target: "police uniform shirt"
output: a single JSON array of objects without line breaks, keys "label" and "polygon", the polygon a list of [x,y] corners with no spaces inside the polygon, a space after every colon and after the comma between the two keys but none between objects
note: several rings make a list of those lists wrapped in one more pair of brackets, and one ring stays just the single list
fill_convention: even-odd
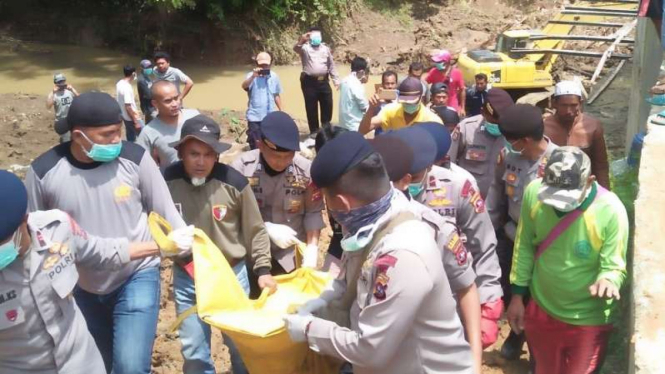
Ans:
[{"label": "police uniform shirt", "polygon": [[517,224],[519,220],[523,195],[526,188],[531,181],[543,177],[547,162],[553,150],[559,147],[546,137],[548,144],[546,150],[538,160],[529,160],[517,154],[508,154],[504,157],[498,157],[495,176],[490,188],[487,199],[488,211],[493,225],[498,229],[502,227],[510,239],[514,241]]},{"label": "police uniform shirt", "polygon": [[[166,184],[153,159],[142,147],[129,142],[123,142],[122,150],[119,157],[113,161],[105,163],[82,163],[74,158],[70,150],[70,143],[66,142],[53,148],[37,158],[31,165],[26,177],[26,187],[28,191],[29,211],[59,209],[67,212],[90,234],[106,238],[126,238],[131,242],[144,242],[153,240],[148,225],[148,214],[154,211],[167,219],[174,229],[186,226],[175,207]],[[143,269],[158,266],[160,262],[159,257],[149,257],[144,259],[133,261],[117,271],[103,271],[81,267],[79,285],[85,291],[97,294],[108,294],[124,283],[132,274]]]},{"label": "police uniform shirt", "polygon": [[437,245],[441,253],[444,269],[453,293],[456,293],[472,285],[476,279],[476,275],[471,265],[473,260],[462,242],[458,229],[452,222],[446,220],[438,214],[412,198],[409,202],[410,211],[415,214],[417,218],[429,224],[435,231],[435,238]]},{"label": "police uniform shirt", "polygon": [[[287,225],[297,232],[298,238],[302,241],[306,241],[306,232],[319,230],[325,227],[322,214],[324,207],[322,192],[312,184],[310,174],[311,161],[296,153],[292,162],[285,171],[275,176],[271,176],[266,173],[260,159],[260,150],[255,150],[243,153],[230,165],[247,178],[254,194],[264,221],[279,224]],[[280,249],[273,245],[272,255],[287,272],[294,269],[294,255],[292,249]]]},{"label": "police uniform shirt", "polygon": [[483,115],[478,115],[462,120],[451,135],[452,141],[449,153],[451,161],[469,172],[475,177],[481,196],[486,199],[492,180],[494,179],[494,173],[496,166],[496,161],[505,144],[504,137],[500,136],[496,137],[489,134],[485,127],[485,121]]},{"label": "police uniform shirt", "polygon": [[223,253],[232,266],[244,260],[247,254],[251,256],[254,270],[257,275],[269,274],[271,268],[270,241],[255,198],[247,179],[237,171],[229,166],[217,163],[203,186],[192,185],[181,161],[166,169],[165,178],[176,207],[181,213],[187,224],[191,224],[204,231]]},{"label": "police uniform shirt", "polygon": [[[453,374],[469,374],[473,372],[470,348],[466,341],[449,284],[441,260],[441,252],[437,245],[433,228],[423,221],[411,220],[397,226],[370,249],[367,259],[362,266],[357,285],[357,297],[350,310],[351,329],[342,327],[331,321],[315,318],[310,325],[307,335],[309,345],[312,350],[352,363],[355,374],[446,373]],[[394,203],[389,211],[376,223],[380,226],[387,224],[391,218],[403,211],[411,211],[407,203]]]},{"label": "police uniform shirt", "polygon": [[67,213],[57,210],[29,213],[28,226],[31,237],[31,247],[26,253],[0,272],[0,372],[4,374],[34,373],[47,374],[65,373],[70,374],[105,373],[102,358],[88,329],[85,320],[73,298],[72,293],[79,277],[76,265],[82,265],[91,269],[119,269],[129,263],[128,241],[124,239],[101,239],[88,234]]},{"label": "police uniform shirt", "polygon": [[461,230],[466,249],[471,253],[481,304],[499,299],[502,294],[500,283],[501,271],[496,253],[496,235],[482,197],[472,175],[455,164],[450,164],[450,169],[441,167],[433,166],[426,178],[425,191],[417,196],[417,200],[453,223]]}]

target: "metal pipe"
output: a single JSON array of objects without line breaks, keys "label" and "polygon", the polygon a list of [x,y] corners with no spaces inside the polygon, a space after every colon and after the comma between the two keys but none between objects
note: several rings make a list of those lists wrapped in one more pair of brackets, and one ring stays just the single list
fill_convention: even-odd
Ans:
[{"label": "metal pipe", "polygon": [[[571,50],[549,49],[511,49],[510,53],[535,54],[554,54],[574,56],[584,57],[601,58],[604,54],[601,52],[595,52],[579,51]],[[623,54],[613,54],[609,57],[612,58],[624,60],[631,59],[632,57],[631,55]]]},{"label": "metal pipe", "polygon": [[628,17],[633,18],[637,17],[637,13],[630,13],[632,14],[624,13],[626,14],[620,13],[603,12],[589,11],[567,10],[562,10],[560,14],[569,15],[589,15],[598,16],[621,17]]},{"label": "metal pipe", "polygon": [[[571,40],[590,41],[609,42],[613,42],[617,39],[614,37],[596,36],[574,35],[534,35],[529,37],[530,40]],[[622,43],[633,44],[635,39],[623,39],[619,42]]]},{"label": "metal pipe", "polygon": [[552,20],[547,23],[554,24],[568,25],[579,26],[591,26],[604,27],[619,28],[624,26],[624,24],[620,23],[598,22],[571,21],[561,20]]}]

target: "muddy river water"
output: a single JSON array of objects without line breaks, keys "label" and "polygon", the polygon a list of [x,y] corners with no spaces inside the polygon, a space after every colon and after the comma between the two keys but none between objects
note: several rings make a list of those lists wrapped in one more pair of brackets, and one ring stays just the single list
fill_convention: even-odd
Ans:
[{"label": "muddy river water", "polygon": [[[107,49],[32,43],[13,44],[0,44],[0,94],[21,92],[31,94],[47,95],[52,88],[53,73],[60,72],[66,75],[68,82],[80,92],[91,90],[103,90],[114,95],[116,82],[123,77],[122,69],[127,63],[137,67],[142,58]],[[236,66],[208,66],[191,62],[182,64],[174,60],[171,65],[179,68],[192,78],[196,84],[185,100],[186,107],[211,110],[225,108],[244,111],[247,106],[247,95],[241,88],[241,84],[248,72],[252,69],[252,65]],[[301,70],[300,65],[272,67],[279,76],[283,87],[282,99],[284,110],[293,116],[302,119],[306,118],[303,98],[299,78]],[[379,75],[372,75],[366,90],[368,94],[373,93],[373,83],[381,81]],[[347,65],[337,64],[337,70],[341,77],[347,76],[351,68]],[[337,121],[338,92],[334,90],[334,117],[333,121]]]}]

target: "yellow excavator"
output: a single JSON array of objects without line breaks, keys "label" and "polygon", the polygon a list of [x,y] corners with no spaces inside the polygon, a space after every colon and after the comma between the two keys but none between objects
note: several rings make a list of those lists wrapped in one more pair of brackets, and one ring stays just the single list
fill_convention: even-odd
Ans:
[{"label": "yellow excavator", "polygon": [[[479,73],[485,73],[491,86],[512,91],[515,97],[520,97],[529,92],[550,90],[554,83],[551,71],[559,55],[564,55],[603,58],[603,52],[570,50],[564,49],[566,41],[575,40],[627,44],[635,43],[633,39],[622,37],[617,41],[617,36],[571,35],[575,27],[598,27],[612,29],[625,29],[627,22],[636,17],[639,0],[623,0],[607,1],[585,0],[567,6],[541,30],[510,30],[499,35],[494,50],[478,49],[462,53],[458,60],[458,66],[461,70],[466,84],[473,84],[475,75]],[[612,53],[608,56],[615,59],[630,59],[630,55]]]}]

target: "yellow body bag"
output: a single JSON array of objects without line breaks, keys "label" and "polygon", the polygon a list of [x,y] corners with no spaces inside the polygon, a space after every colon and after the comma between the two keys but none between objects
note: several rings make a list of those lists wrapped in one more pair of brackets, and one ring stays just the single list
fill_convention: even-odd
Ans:
[{"label": "yellow body bag", "polygon": [[[249,372],[253,374],[269,373],[274,374],[337,373],[340,363],[326,357],[319,356],[308,348],[307,343],[295,343],[290,339],[283,320],[283,316],[293,311],[294,307],[319,296],[331,279],[329,274],[306,268],[299,268],[293,273],[274,277],[278,287],[276,292],[270,296],[266,289],[258,300],[250,300],[241,287],[231,267],[221,252],[202,230],[196,228],[193,248],[194,268],[194,276],[198,316],[205,322],[220,329],[231,337],[239,350]],[[169,223],[156,213],[151,213],[149,219],[150,233],[163,251],[175,251],[175,244],[166,236],[171,230]]]}]

